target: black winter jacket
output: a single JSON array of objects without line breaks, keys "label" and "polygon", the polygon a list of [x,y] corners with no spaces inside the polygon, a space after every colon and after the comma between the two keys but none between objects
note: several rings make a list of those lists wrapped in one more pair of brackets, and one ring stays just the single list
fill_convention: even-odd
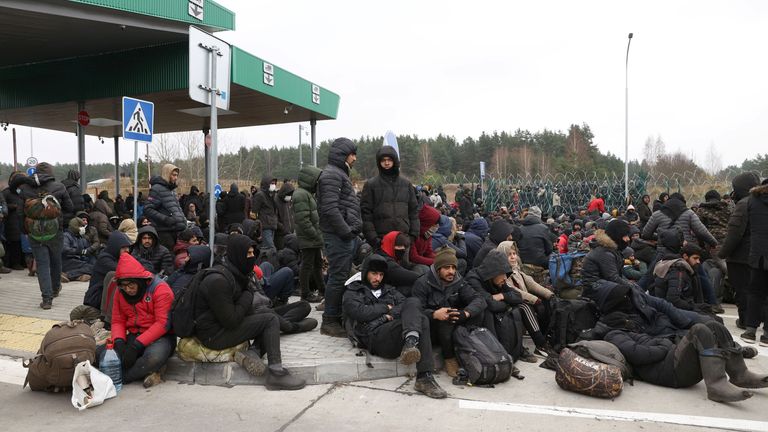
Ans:
[{"label": "black winter jacket", "polygon": [[583,263],[582,272],[582,283],[588,286],[596,284],[600,280],[604,280],[625,285],[629,281],[622,277],[623,257],[619,252],[616,243],[602,230],[598,230],[595,235],[595,240],[597,247],[591,250],[586,256]]},{"label": "black winter jacket", "polygon": [[470,286],[468,282],[457,273],[453,282],[447,286],[443,286],[439,280],[433,265],[427,274],[422,275],[415,283],[413,287],[413,296],[419,299],[425,314],[431,319],[434,311],[444,307],[462,309],[470,313],[470,318],[478,317],[486,310],[486,305],[482,296]]},{"label": "black winter jacket", "polygon": [[[654,212],[648,222],[644,227],[642,232],[641,237],[647,240],[652,240],[654,235],[663,230],[668,229],[674,226],[680,229],[684,234],[686,241],[693,243],[700,240],[709,245],[716,246],[718,242],[707,229],[696,214],[684,205],[686,204],[675,198],[670,198],[661,208],[661,210]],[[667,251],[662,246],[658,246],[659,252],[664,253]]]},{"label": "black winter jacket", "polygon": [[[495,286],[490,279],[500,274],[508,274],[512,272],[508,259],[502,251],[491,251],[484,260],[479,267],[472,269],[467,275],[465,279],[468,284],[478,293],[482,296],[486,304],[487,311],[494,313],[501,313],[505,312],[512,306],[520,305],[523,301],[521,294],[516,290],[506,284],[506,278],[500,287]],[[503,294],[504,299],[500,301],[493,299],[493,294]]]},{"label": "black winter jacket", "polygon": [[229,263],[216,265],[219,269],[230,274],[235,283],[231,283],[227,277],[216,273],[206,276],[200,284],[195,306],[195,334],[204,346],[210,342],[220,331],[225,329],[230,330],[238,327],[245,317],[252,314],[253,293],[248,289],[248,276],[242,274]]},{"label": "black winter jacket", "polygon": [[520,229],[522,236],[518,243],[521,261],[526,264],[530,264],[546,268],[548,267],[549,257],[553,250],[553,237],[548,227],[542,223],[541,218],[531,215],[524,217]]},{"label": "black winter jacket", "polygon": [[319,177],[318,184],[317,200],[322,232],[344,237],[353,234],[359,234],[362,230],[362,220],[359,201],[349,176],[349,169],[345,161],[348,155],[356,152],[356,147],[351,140],[344,138],[338,138],[332,144],[329,151],[328,164]]},{"label": "black winter jacket", "polygon": [[23,211],[24,203],[20,196],[9,188],[4,188],[2,193],[8,213],[5,217],[5,236],[7,241],[19,242],[21,238],[23,219]]},{"label": "black winter jacket", "polygon": [[270,175],[266,175],[261,178],[260,189],[252,198],[252,202],[251,211],[255,213],[262,225],[262,230],[278,230],[278,220],[276,203],[275,202],[274,193],[270,192],[269,188],[271,184],[276,178]]},{"label": "black winter jacket", "polygon": [[245,196],[240,193],[237,184],[231,183],[229,191],[224,198],[223,201],[224,212],[222,216],[222,221],[223,226],[227,226],[233,223],[242,223],[245,218]]},{"label": "black winter jacket", "polygon": [[674,306],[680,309],[689,310],[694,310],[697,303],[703,303],[703,296],[697,275],[687,262],[675,254],[661,258],[654,269],[655,280],[654,285],[653,295],[668,301]]},{"label": "black winter jacket", "polygon": [[[156,230],[152,225],[147,225],[139,228],[136,242],[132,248],[131,255],[144,266],[146,270],[154,274],[159,274],[163,271],[166,276],[171,275],[174,271],[173,256],[168,249],[159,243],[159,239]],[[145,248],[142,244],[141,238],[146,232],[154,237],[154,242],[152,248]]]},{"label": "black winter jacket", "polygon": [[747,265],[749,261],[750,242],[750,234],[748,209],[750,197],[744,197],[737,202],[728,222],[728,228],[725,240],[718,253],[718,257],[732,263]]},{"label": "black winter jacket", "polygon": [[748,212],[750,231],[750,241],[749,258],[748,263],[751,268],[768,271],[768,184],[764,184],[752,189],[750,199],[748,206]]},{"label": "black winter jacket", "polygon": [[[292,201],[295,188],[289,183],[283,183],[276,195],[275,201],[279,224],[279,233],[286,235],[294,233],[295,227],[292,207],[293,205]],[[289,201],[285,201],[287,197]]]},{"label": "black winter jacket", "polygon": [[[394,148],[390,146],[383,146],[376,152],[376,163],[380,174],[366,181],[363,187],[360,206],[363,223],[363,233],[369,244],[375,245],[387,234],[392,231],[398,231],[408,234],[415,239],[419,234],[418,204],[414,188],[409,180],[400,175],[399,171],[400,165],[399,158]],[[385,172],[379,162],[386,156],[394,159],[394,167]]]},{"label": "black winter jacket", "polygon": [[104,279],[109,272],[115,272],[120,255],[120,249],[132,245],[125,234],[115,230],[110,236],[105,247],[98,256],[95,264],[93,268],[92,276],[86,294],[85,293],[83,304],[99,309],[101,308],[101,302]]},{"label": "black winter jacket", "polygon": [[62,183],[65,187],[69,195],[73,205],[73,209],[72,213],[64,214],[64,223],[66,227],[73,216],[74,217],[77,212],[84,210],[84,201],[82,191],[79,185],[80,173],[74,170],[70,170],[68,173],[67,178],[62,181]]},{"label": "black winter jacket", "polygon": [[488,237],[483,243],[473,259],[472,267],[476,267],[480,266],[488,253],[493,250],[502,242],[506,240],[510,234],[513,236],[513,240],[517,242],[520,241],[520,229],[514,225],[502,219],[494,221],[491,225]]},{"label": "black winter jacket", "polygon": [[168,179],[171,174],[164,165],[162,176],[153,176],[150,182],[151,187],[148,198],[144,206],[144,213],[152,222],[158,232],[176,232],[186,230],[186,218],[185,214],[182,210],[174,189],[178,185],[169,183]]},{"label": "black winter jacket", "polygon": [[[661,337],[655,337],[640,333],[617,330],[613,330],[605,335],[604,340],[615,345],[633,368],[633,374],[636,378],[652,384],[668,387],[677,388],[674,370],[674,354],[676,346],[669,338]],[[698,365],[689,365],[693,368]]]}]

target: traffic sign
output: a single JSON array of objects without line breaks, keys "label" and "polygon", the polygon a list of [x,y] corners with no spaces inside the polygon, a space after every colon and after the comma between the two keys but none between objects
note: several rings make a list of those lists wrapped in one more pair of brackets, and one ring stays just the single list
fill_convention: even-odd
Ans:
[{"label": "traffic sign", "polygon": [[36,168],[34,167],[30,167],[26,170],[27,176],[33,176],[36,172]]},{"label": "traffic sign", "polygon": [[222,187],[220,184],[216,184],[214,187],[214,196],[218,199],[220,196],[222,192]]},{"label": "traffic sign", "polygon": [[38,164],[38,160],[34,157],[29,157],[26,162],[29,167],[33,167],[37,165]]},{"label": "traffic sign", "polygon": [[153,121],[154,103],[127,97],[123,97],[122,101],[123,121],[123,139],[151,143],[153,134]]},{"label": "traffic sign", "polygon": [[90,123],[90,117],[88,113],[88,112],[83,110],[78,113],[78,123],[82,126],[84,127],[89,125]]},{"label": "traffic sign", "polygon": [[[228,43],[195,27],[189,26],[189,67],[188,71],[189,83],[189,95],[191,99],[207,105],[211,105],[211,90],[215,90],[216,96],[215,100],[217,108],[228,110],[230,101],[231,65],[231,48]],[[211,83],[211,52],[209,48],[217,48],[215,55],[217,55],[216,66],[216,83]]]}]

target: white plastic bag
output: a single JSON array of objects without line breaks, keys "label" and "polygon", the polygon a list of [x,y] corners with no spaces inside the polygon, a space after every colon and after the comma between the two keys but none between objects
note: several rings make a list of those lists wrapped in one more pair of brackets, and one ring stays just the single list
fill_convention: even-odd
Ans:
[{"label": "white plastic bag", "polygon": [[71,401],[73,406],[80,411],[100,405],[107,399],[117,396],[116,390],[111,378],[91,365],[90,361],[87,360],[78,364],[75,369],[72,384],[73,389]]}]

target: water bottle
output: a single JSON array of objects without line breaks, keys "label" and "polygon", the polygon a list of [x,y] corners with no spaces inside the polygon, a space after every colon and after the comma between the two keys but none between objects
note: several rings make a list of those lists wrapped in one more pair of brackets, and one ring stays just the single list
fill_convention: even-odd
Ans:
[{"label": "water bottle", "polygon": [[107,339],[106,348],[102,357],[99,362],[99,370],[111,378],[117,392],[121,391],[122,385],[122,366],[121,361],[114,348],[113,339]]}]

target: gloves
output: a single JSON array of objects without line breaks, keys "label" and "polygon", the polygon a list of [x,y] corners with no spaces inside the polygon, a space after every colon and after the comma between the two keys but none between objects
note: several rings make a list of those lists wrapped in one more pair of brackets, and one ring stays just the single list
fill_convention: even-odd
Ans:
[{"label": "gloves", "polygon": [[460,309],[455,313],[453,314],[452,318],[452,322],[455,324],[461,324],[465,323],[468,319],[466,312],[462,309]]},{"label": "gloves", "polygon": [[136,340],[134,340],[126,345],[124,351],[122,360],[124,369],[129,369],[134,366],[138,358],[143,353],[144,347],[141,343]]},{"label": "gloves", "polygon": [[356,235],[352,232],[351,231],[347,233],[339,236],[342,240],[346,241],[350,241],[354,239]]},{"label": "gloves", "polygon": [[122,359],[124,353],[125,347],[125,340],[123,339],[115,339],[114,342],[113,348],[116,353],[117,353],[118,357]]}]

